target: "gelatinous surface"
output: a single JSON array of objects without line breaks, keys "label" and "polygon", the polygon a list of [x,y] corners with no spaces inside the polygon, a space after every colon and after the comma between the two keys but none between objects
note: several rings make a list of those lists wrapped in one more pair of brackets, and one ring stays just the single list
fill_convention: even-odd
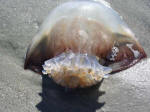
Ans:
[{"label": "gelatinous surface", "polygon": [[43,74],[49,74],[49,76],[53,78],[56,82],[57,83],[63,86],[72,88],[77,87],[87,87],[96,84],[108,75],[112,70],[111,68],[100,65],[98,61],[95,56],[91,56],[87,54],[82,54],[78,53],[76,54],[70,51],[70,52],[63,53],[49,60],[45,61],[44,65],[43,66]]},{"label": "gelatinous surface", "polygon": [[[113,75],[107,79],[105,79],[100,87],[87,90],[83,89],[79,91],[66,91],[55,84],[51,79],[46,76],[42,78],[35,73],[28,70],[23,70],[23,61],[26,50],[28,45],[32,38],[35,34],[38,29],[36,24],[40,24],[45,18],[49,11],[56,6],[62,2],[70,0],[0,0],[0,111],[3,112],[50,112],[53,110],[57,112],[64,112],[68,111],[75,112],[149,112],[150,108],[150,59],[142,61],[131,68]],[[112,7],[116,9],[123,17],[129,25],[136,35],[139,41],[144,48],[149,58],[150,56],[150,33],[149,29],[150,19],[150,13],[149,0],[105,0],[110,2]],[[101,94],[101,92],[105,92],[105,94]],[[103,101],[106,104],[102,105]]]},{"label": "gelatinous surface", "polygon": [[[28,49],[25,61],[24,68],[28,68],[35,71],[39,70],[40,71],[42,70],[42,66],[46,60],[57,57],[59,55],[70,50],[76,54],[85,54],[92,55],[99,58],[99,62],[102,66],[106,66],[112,69],[112,73],[126,69],[140,61],[142,59],[146,57],[146,55],[143,49],[136,39],[132,32],[121,18],[120,15],[109,6],[106,3],[87,1],[71,1],[73,2],[68,2],[61,5],[56,8],[52,11],[44,22],[40,30],[37,34],[33,39]],[[58,68],[56,73],[60,72]],[[78,66],[82,66],[81,62]],[[72,67],[72,64],[69,66]],[[51,72],[48,74],[51,75]],[[52,78],[55,79],[55,77]],[[111,17],[111,22],[110,20]]]}]

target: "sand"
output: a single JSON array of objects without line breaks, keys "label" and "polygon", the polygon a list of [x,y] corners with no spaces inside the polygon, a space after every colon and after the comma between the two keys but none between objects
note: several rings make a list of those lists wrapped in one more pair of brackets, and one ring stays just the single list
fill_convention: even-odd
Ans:
[{"label": "sand", "polygon": [[38,30],[41,24],[44,19],[53,8],[58,4],[68,0],[4,0],[0,0],[0,112],[65,112],[150,112],[150,58],[149,60],[150,52],[150,9],[150,0],[107,0],[115,10],[119,12],[132,30],[143,47],[148,55],[148,59],[142,61],[129,69],[116,74],[106,79],[100,84],[94,87],[87,89],[80,89],[72,91],[62,88],[54,83],[51,79],[46,76],[41,76],[29,70],[24,70],[23,67],[24,57],[27,47],[31,40]]}]

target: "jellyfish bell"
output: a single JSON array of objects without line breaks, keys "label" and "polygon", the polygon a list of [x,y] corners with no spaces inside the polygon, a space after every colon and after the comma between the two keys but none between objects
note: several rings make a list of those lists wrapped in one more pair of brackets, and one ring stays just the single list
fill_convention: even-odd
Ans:
[{"label": "jellyfish bell", "polygon": [[56,83],[61,85],[65,87],[73,88],[80,87],[87,87],[96,84],[104,78],[108,76],[108,74],[126,69],[130,67],[138,62],[142,59],[146,57],[146,55],[143,49],[136,39],[132,32],[121,18],[116,11],[115,11],[109,6],[105,4],[100,2],[86,1],[72,1],[63,4],[57,7],[52,11],[44,22],[40,30],[34,38],[28,48],[25,59],[24,68],[27,69],[31,69],[34,71],[41,71],[45,74],[48,74]]}]

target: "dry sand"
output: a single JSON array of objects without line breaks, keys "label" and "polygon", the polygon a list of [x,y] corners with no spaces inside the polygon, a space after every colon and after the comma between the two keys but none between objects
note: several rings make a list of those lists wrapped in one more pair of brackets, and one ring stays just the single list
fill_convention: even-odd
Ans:
[{"label": "dry sand", "polygon": [[48,14],[48,12],[58,4],[62,2],[68,0],[0,0],[0,112],[39,112],[37,111],[46,112],[149,112],[150,110],[150,58],[149,60],[150,52],[150,0],[106,0],[111,3],[112,7],[118,11],[136,35],[139,41],[142,45],[148,55],[148,59],[142,61],[133,67],[129,69],[111,76],[109,79],[104,80],[100,87],[99,86],[88,89],[80,89],[76,91],[67,91],[63,88],[56,85],[52,80],[45,76],[41,77],[41,76],[28,70],[25,71],[23,68],[23,62],[25,53],[28,45],[32,38],[36,33],[38,31],[39,27],[44,19]]}]

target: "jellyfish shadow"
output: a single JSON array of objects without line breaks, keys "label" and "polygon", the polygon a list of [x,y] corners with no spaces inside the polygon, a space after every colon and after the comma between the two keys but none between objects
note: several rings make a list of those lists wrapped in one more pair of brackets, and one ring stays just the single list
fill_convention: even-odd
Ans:
[{"label": "jellyfish shadow", "polygon": [[103,105],[104,107],[105,102],[99,103],[98,100],[99,96],[100,96],[106,93],[101,91],[99,91],[99,88],[103,81],[102,81],[98,84],[95,86],[89,88],[81,89],[66,89],[62,87],[59,86],[53,82],[50,78],[46,76],[42,76],[42,93],[40,93],[41,98],[42,96],[42,101],[38,104],[36,105],[37,109],[41,111],[42,112],[94,112],[98,109],[100,109]]}]

